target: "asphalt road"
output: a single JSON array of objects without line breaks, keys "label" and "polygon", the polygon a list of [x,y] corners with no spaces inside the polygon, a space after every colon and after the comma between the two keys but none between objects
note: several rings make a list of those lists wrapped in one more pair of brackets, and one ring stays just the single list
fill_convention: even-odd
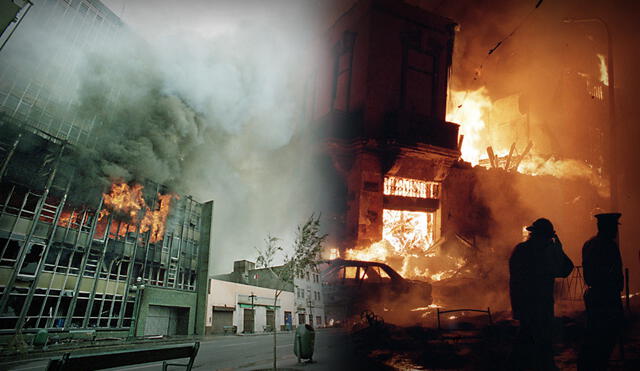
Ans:
[{"label": "asphalt road", "polygon": [[[249,370],[264,368],[270,368],[272,363],[273,341],[272,335],[258,335],[254,336],[224,336],[214,337],[201,341],[201,345],[192,370],[200,371]],[[299,365],[293,351],[294,333],[277,334],[278,367],[294,367],[303,370],[332,370],[349,369],[345,360],[350,359],[349,352],[348,338],[343,331],[335,329],[321,329],[316,332],[316,340],[314,356],[314,363]],[[48,358],[37,359],[0,363],[0,369],[10,371],[31,371],[46,370]],[[162,362],[157,362],[121,368],[118,370],[162,370]]]}]

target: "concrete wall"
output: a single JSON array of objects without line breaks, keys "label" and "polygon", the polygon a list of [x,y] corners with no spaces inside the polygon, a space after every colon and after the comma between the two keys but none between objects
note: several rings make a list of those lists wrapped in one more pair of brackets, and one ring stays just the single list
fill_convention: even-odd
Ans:
[{"label": "concrete wall", "polygon": [[209,279],[209,261],[211,246],[211,233],[213,226],[213,214],[214,202],[209,200],[203,207],[201,217],[200,239],[199,244],[200,247],[198,259],[197,282],[197,296],[196,315],[195,334],[200,335],[204,335],[205,333],[207,310]]},{"label": "concrete wall", "polygon": [[190,292],[165,288],[151,287],[147,287],[143,290],[136,329],[136,336],[143,336],[147,317],[149,310],[149,305],[155,305],[173,307],[188,308],[188,330],[187,335],[192,335],[196,334],[196,316],[197,296],[196,292]]},{"label": "concrete wall", "polygon": [[[275,292],[275,290],[271,289],[212,279],[211,278],[208,299],[206,319],[206,325],[209,329],[213,325],[212,320],[213,307],[217,306],[234,308],[233,317],[233,325],[238,326],[238,332],[244,332],[244,310],[243,305],[250,305],[249,295],[254,295],[255,320],[254,325],[255,332],[262,332],[266,323],[266,314],[267,306],[272,306]],[[295,317],[295,311],[294,296],[293,292],[283,290],[278,299],[279,308],[276,309],[275,316],[275,320],[277,329],[284,324],[284,311],[292,312],[292,318]]]}]

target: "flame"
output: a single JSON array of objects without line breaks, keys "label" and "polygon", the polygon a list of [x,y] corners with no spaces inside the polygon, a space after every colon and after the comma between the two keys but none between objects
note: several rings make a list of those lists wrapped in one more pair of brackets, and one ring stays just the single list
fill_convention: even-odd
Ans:
[{"label": "flame", "polygon": [[605,56],[601,54],[597,54],[597,56],[599,60],[600,78],[600,82],[602,82],[605,86],[609,86],[609,79],[607,66]]},{"label": "flame", "polygon": [[131,219],[135,219],[142,208],[146,206],[142,192],[143,186],[139,184],[135,184],[131,187],[126,183],[122,182],[112,184],[110,192],[107,194],[103,194],[105,206],[110,209],[128,215]]},{"label": "flame", "polygon": [[362,249],[347,249],[346,254],[347,259],[369,261],[386,262],[389,255],[388,249],[384,241],[380,241],[370,245],[369,247]]},{"label": "flame", "polygon": [[405,197],[424,198],[422,199],[430,198],[434,199],[439,198],[439,183],[392,176],[388,176],[384,178],[384,194]]},{"label": "flame", "polygon": [[150,210],[145,214],[140,226],[140,233],[150,231],[150,242],[156,242],[164,238],[165,224],[169,213],[171,200],[175,196],[170,194],[164,195],[158,194],[158,210]]},{"label": "flame", "polygon": [[340,258],[340,253],[338,249],[336,248],[330,248],[329,251],[329,260],[334,260]]},{"label": "flame", "polygon": [[433,244],[434,240],[435,214],[426,212],[418,212],[383,209],[383,239],[389,242],[397,254],[403,254],[410,253],[411,250],[416,249],[422,252],[426,252]]},{"label": "flame", "polygon": [[82,213],[74,210],[63,209],[58,219],[58,226],[65,228],[78,229],[82,222],[83,217]]},{"label": "flame", "polygon": [[429,278],[429,270],[421,270],[413,265],[415,260],[430,256],[429,249],[433,244],[435,236],[435,213],[383,209],[383,239],[364,248],[346,250],[346,259],[383,262],[395,269],[404,277]]},{"label": "flame", "polygon": [[[487,147],[491,145],[498,162],[498,167],[504,167],[510,151],[509,146],[513,143],[491,143],[492,137],[488,126],[490,114],[495,106],[489,96],[486,88],[482,87],[473,91],[452,91],[450,98],[452,103],[447,113],[447,120],[460,124],[460,134],[464,136],[461,151],[461,158],[475,166],[477,165],[489,167]],[[574,159],[556,159],[542,156],[535,153],[528,153],[521,161],[516,169],[507,169],[534,176],[545,175],[566,179],[576,179],[581,178],[591,183],[602,197],[608,197],[609,191],[609,185],[600,175],[598,170],[584,162]],[[601,81],[608,86],[608,80],[606,64],[603,55],[597,54],[600,61]],[[517,145],[510,162],[512,167],[519,155]],[[513,106],[506,106],[507,113],[512,114]],[[498,108],[498,113],[506,113],[504,107],[501,112]],[[522,145],[519,150],[524,150]],[[516,116],[521,114],[517,112]]]},{"label": "flame", "polygon": [[117,182],[112,184],[109,192],[103,194],[104,207],[100,212],[98,219],[99,225],[96,232],[96,236],[104,236],[109,222],[109,233],[115,236],[124,237],[129,232],[136,232],[138,229],[140,234],[149,232],[149,242],[154,243],[164,239],[166,221],[170,210],[171,200],[179,196],[171,194],[158,194],[156,204],[153,210],[146,203],[143,196],[144,187],[140,184],[129,185],[123,182]]},{"label": "flame", "polygon": [[477,165],[484,153],[484,148],[482,148],[482,138],[483,132],[486,127],[485,118],[492,104],[487,94],[486,88],[482,87],[473,91],[469,90],[465,91],[451,91],[450,101],[452,109],[448,110],[445,120],[460,124],[459,134],[464,136],[464,140],[460,149],[464,160],[470,162],[474,165]]},{"label": "flame", "polygon": [[439,308],[443,308],[443,306],[434,303],[424,307],[417,307],[410,310],[413,311],[427,311],[431,309]]}]

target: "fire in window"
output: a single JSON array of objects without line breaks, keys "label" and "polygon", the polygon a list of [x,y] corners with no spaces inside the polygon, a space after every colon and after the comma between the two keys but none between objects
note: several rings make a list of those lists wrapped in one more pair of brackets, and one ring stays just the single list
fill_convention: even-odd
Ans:
[{"label": "fire in window", "polygon": [[428,199],[440,199],[440,183],[392,176],[387,176],[384,180],[384,194],[392,196],[409,197]]}]

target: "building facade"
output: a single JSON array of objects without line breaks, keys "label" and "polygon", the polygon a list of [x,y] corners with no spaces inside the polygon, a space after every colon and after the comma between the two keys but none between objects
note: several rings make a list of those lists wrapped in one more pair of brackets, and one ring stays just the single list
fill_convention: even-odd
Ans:
[{"label": "building facade", "polygon": [[274,328],[279,331],[292,328],[292,319],[295,312],[294,296],[292,291],[283,291],[274,303],[274,289],[216,279],[210,279],[209,293],[208,298],[207,333],[220,334],[225,332],[229,333],[231,328],[235,326],[234,330],[240,333],[271,332]]},{"label": "building facade", "polygon": [[441,231],[441,202],[442,186],[450,168],[459,159],[458,125],[445,120],[448,77],[452,57],[455,25],[452,21],[399,1],[379,0],[363,0],[357,2],[328,29],[324,44],[324,56],[313,77],[316,87],[309,104],[317,127],[324,137],[325,151],[334,167],[334,179],[340,186],[343,206],[332,218],[342,222],[336,247],[343,253],[349,249],[363,249],[382,241],[393,246],[391,250],[400,251],[405,245],[396,235],[396,225],[416,224],[421,227],[413,244],[429,246],[439,239]]},{"label": "building facade", "polygon": [[[91,139],[92,129],[100,124],[100,116],[88,121],[77,118],[77,92],[80,82],[79,71],[84,56],[106,47],[127,31],[119,18],[98,0],[34,0],[29,4],[23,1],[16,21],[9,23],[2,35],[3,48],[0,53],[0,220],[0,339],[4,340],[16,333],[29,335],[43,328],[64,338],[72,330],[95,330],[97,336],[185,335],[204,334],[210,237],[213,203],[201,203],[188,196],[172,194],[165,187],[150,180],[138,183],[90,184],[79,169],[77,150]],[[119,92],[111,91],[108,97],[115,98]]]},{"label": "building facade", "polygon": [[[75,93],[80,83],[79,70],[82,66],[85,53],[105,48],[127,31],[122,22],[114,13],[98,0],[31,0],[32,5],[28,6],[19,0],[15,0],[23,9],[18,14],[17,21],[10,23],[0,39],[1,44],[6,41],[0,53],[0,113],[21,121],[29,122],[33,126],[60,139],[76,144],[88,141],[92,128],[100,123],[100,117],[95,117],[89,121],[78,118],[78,110],[73,109],[79,98]],[[119,91],[110,91],[110,98],[115,99]]]},{"label": "building facade", "polygon": [[[43,329],[63,335],[74,329],[92,329],[105,336],[126,336],[131,329],[136,336],[149,335],[204,334],[210,237],[213,203],[201,204],[190,197],[171,194],[163,186],[150,181],[143,184],[113,184],[109,190],[75,180],[73,145],[31,127],[16,125],[11,118],[2,115],[0,124],[0,202],[0,336],[21,332],[27,334]],[[131,209],[121,208],[114,200],[119,187],[136,199],[136,215],[131,216]]]},{"label": "building facade", "polygon": [[[263,288],[268,288],[271,292],[270,296],[273,301],[273,289],[283,289],[283,295],[291,296],[294,306],[292,310],[285,314],[285,325],[296,326],[302,324],[309,324],[315,327],[324,327],[326,321],[323,301],[322,286],[320,279],[320,274],[316,270],[310,269],[300,273],[294,277],[293,282],[283,282],[271,272],[282,268],[280,266],[272,267],[271,270],[266,268],[256,269],[253,262],[243,260],[234,262],[234,269],[232,273],[212,276],[217,280],[237,283],[248,287]],[[213,286],[209,290],[216,290]]]},{"label": "building facade", "polygon": [[296,312],[297,316],[297,324],[309,324],[315,327],[324,327],[326,324],[326,319],[324,306],[322,285],[320,279],[320,273],[312,269],[308,269],[294,278]]}]

